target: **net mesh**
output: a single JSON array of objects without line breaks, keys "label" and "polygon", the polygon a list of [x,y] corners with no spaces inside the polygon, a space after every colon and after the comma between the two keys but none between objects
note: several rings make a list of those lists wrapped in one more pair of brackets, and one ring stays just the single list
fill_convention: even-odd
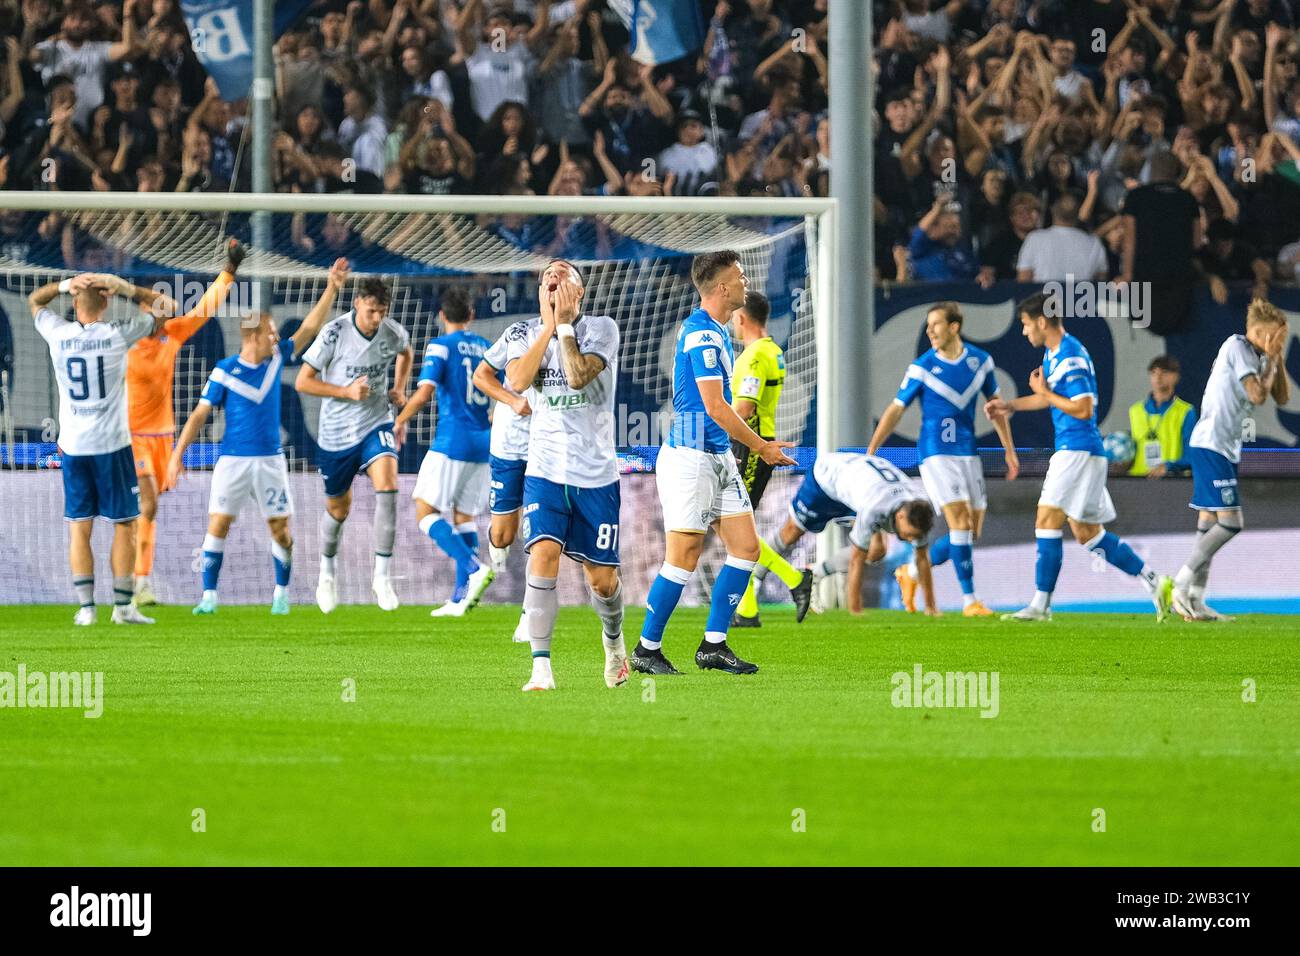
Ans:
[{"label": "net mesh", "polygon": [[[688,275],[692,255],[725,247],[739,250],[752,289],[766,293],[773,303],[769,334],[786,349],[787,379],[778,414],[778,436],[810,447],[815,439],[814,217],[741,218],[710,214],[493,215],[448,213],[334,213],[270,214],[270,247],[251,247],[227,305],[180,350],[175,366],[173,397],[177,429],[189,415],[215,362],[239,349],[238,319],[250,307],[270,310],[283,335],[290,334],[323,292],[327,267],[339,256],[350,260],[354,282],[335,300],[334,314],[348,311],[356,278],[378,274],[392,285],[391,315],[410,332],[418,361],[426,342],[437,334],[437,304],[447,288],[465,288],[476,304],[475,331],[492,341],[512,322],[536,314],[537,273],[554,256],[580,266],[588,285],[583,311],[613,316],[621,329],[616,422],[623,465],[623,559],[628,595],[643,594],[662,559],[662,530],[653,479],[648,476],[671,406],[673,349],[678,325],[697,303]],[[194,303],[220,267],[223,236],[233,235],[251,245],[251,216],[241,213],[81,210],[68,213],[0,212],[0,409],[3,413],[0,481],[11,519],[0,524],[0,558],[13,573],[0,577],[0,604],[70,600],[57,439],[58,394],[47,347],[32,325],[25,297],[41,285],[84,271],[110,271],[166,292],[186,307]],[[191,602],[198,596],[197,560],[205,529],[210,475],[226,423],[218,410],[186,457],[186,476],[160,500],[153,588],[165,603]],[[314,439],[320,402],[293,389],[296,362],[282,373],[282,431],[295,503],[294,602],[312,602],[319,553],[316,522],[324,503]],[[405,603],[441,602],[450,590],[452,567],[417,530],[408,497],[420,462],[437,428],[433,403],[413,421],[400,457],[399,537],[393,566],[399,594]],[[230,533],[220,585],[223,603],[267,602],[273,584],[268,534],[259,514],[246,510]],[[373,492],[359,477],[340,552],[338,589],[344,602],[369,602]],[[485,599],[510,603],[522,594],[523,556],[518,554]],[[112,584],[106,558],[108,527],[96,531],[98,597],[107,601]],[[714,545],[687,601],[705,599],[718,556]],[[569,568],[560,583],[566,601],[585,599],[576,569]],[[71,310],[66,296],[54,305]]]}]

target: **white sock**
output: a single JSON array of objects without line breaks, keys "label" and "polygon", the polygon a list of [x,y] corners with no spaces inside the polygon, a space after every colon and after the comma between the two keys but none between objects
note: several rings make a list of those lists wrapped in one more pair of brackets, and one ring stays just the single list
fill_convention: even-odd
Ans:
[{"label": "white sock", "polygon": [[217,590],[203,590],[203,599],[212,603],[216,603],[217,599]]},{"label": "white sock", "polygon": [[376,579],[388,577],[391,555],[383,555],[375,554],[374,576]]},{"label": "white sock", "polygon": [[1150,593],[1154,595],[1158,588],[1159,578],[1155,571],[1148,566],[1144,565],[1143,569],[1139,573],[1139,578]]},{"label": "white sock", "polygon": [[976,594],[972,593],[963,595],[963,606],[968,607],[978,602]]},{"label": "white sock", "polygon": [[1050,607],[1051,597],[1051,592],[1045,592],[1036,590],[1029,606],[1036,610],[1045,611]]},{"label": "white sock", "polygon": [[275,585],[273,597],[277,599],[283,597],[287,597],[288,590],[285,586]]},{"label": "white sock", "polygon": [[1193,571],[1185,565],[1179,569],[1175,577],[1175,586],[1181,590],[1187,590],[1192,584],[1195,576]]},{"label": "white sock", "polygon": [[321,574],[333,577],[335,573],[336,560],[335,556],[331,556],[321,555],[320,566]]}]

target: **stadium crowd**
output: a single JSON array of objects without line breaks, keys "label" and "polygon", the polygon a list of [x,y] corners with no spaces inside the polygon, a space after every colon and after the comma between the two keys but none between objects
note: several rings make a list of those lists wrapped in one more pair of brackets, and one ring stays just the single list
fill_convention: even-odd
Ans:
[{"label": "stadium crowd", "polygon": [[[875,0],[875,173],[878,275],[886,280],[1042,280],[1073,276],[1148,280],[1172,294],[1200,275],[1221,300],[1230,281],[1248,279],[1257,290],[1300,273],[1300,87],[1292,0]],[[650,68],[631,59],[625,26],[602,0],[320,0],[276,43],[275,189],[293,192],[826,196],[830,169],[826,0],[700,0],[707,34],[698,54]],[[0,105],[0,178],[6,188],[215,191],[250,188],[247,101],[224,102],[195,55],[176,0],[105,0],[94,4],[26,0],[8,8]],[[53,216],[41,225],[46,239],[59,227]],[[0,216],[0,243],[14,229]]]}]

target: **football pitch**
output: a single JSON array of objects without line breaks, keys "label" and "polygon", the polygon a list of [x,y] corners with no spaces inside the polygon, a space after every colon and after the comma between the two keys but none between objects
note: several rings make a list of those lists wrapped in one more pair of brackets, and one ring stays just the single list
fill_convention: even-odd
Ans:
[{"label": "football pitch", "polygon": [[[463,620],[430,621],[426,608],[343,607],[326,619],[312,606],[272,619],[263,608],[228,607],[201,621],[182,607],[158,608],[154,628],[113,627],[73,629],[71,607],[0,607],[0,672],[103,672],[102,716],[92,720],[73,708],[0,708],[0,863],[8,865],[815,865],[1297,865],[1300,857],[1300,618],[1259,615],[1228,625],[1157,624],[1147,616],[1062,614],[1051,625],[1015,625],[950,615],[935,621],[894,612],[826,613],[796,626],[790,610],[765,609],[763,630],[733,632],[733,645],[763,669],[751,678],[699,671],[692,662],[705,611],[682,609],[669,627],[664,649],[684,675],[604,687],[597,620],[587,607],[563,609],[552,650],[558,691],[524,695],[529,649],[510,642],[517,607],[482,607]],[[997,695],[980,706],[895,706],[928,701],[900,684],[920,672],[975,672],[977,685]],[[630,608],[626,628],[630,649],[643,609]],[[937,692],[929,704],[961,702]]]}]

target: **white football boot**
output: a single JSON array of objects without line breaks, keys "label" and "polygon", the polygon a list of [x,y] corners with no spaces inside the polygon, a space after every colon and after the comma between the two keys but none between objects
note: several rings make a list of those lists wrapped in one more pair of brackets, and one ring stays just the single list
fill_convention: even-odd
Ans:
[{"label": "white football boot", "polygon": [[602,640],[605,656],[604,678],[608,687],[613,688],[621,685],[627,681],[630,669],[624,642],[623,635],[620,634],[615,645],[611,647]]},{"label": "white football boot", "polygon": [[144,616],[135,605],[131,604],[115,606],[112,615],[112,622],[116,624],[151,625],[155,623],[155,619]]},{"label": "white football boot", "polygon": [[97,609],[94,605],[79,607],[74,619],[74,626],[94,626],[97,622]]},{"label": "white football boot", "polygon": [[316,592],[316,601],[321,611],[326,614],[330,613],[338,606],[338,600],[335,576],[323,573],[319,576]]},{"label": "white football boot", "polygon": [[372,582],[372,590],[376,598],[376,602],[379,608],[384,611],[394,611],[401,605],[389,578],[385,576],[374,578]]},{"label": "white football boot", "polygon": [[482,564],[476,571],[470,574],[466,584],[466,591],[463,602],[467,610],[477,606],[483,594],[495,578],[496,573],[490,564]]},{"label": "white football boot", "polygon": [[521,613],[520,618],[512,635],[512,641],[516,643],[528,643],[532,640],[529,631],[527,613]]},{"label": "white football boot", "polygon": [[1053,619],[1050,607],[1043,611],[1030,605],[1016,612],[1001,615],[1001,621],[1027,622],[1049,622]]},{"label": "white football boot", "polygon": [[442,605],[431,610],[430,616],[435,618],[446,617],[463,617],[466,613],[468,609],[464,601],[448,601]]},{"label": "white football boot", "polygon": [[551,668],[550,659],[546,657],[533,657],[532,674],[528,682],[523,685],[522,691],[555,690],[556,686]]}]

